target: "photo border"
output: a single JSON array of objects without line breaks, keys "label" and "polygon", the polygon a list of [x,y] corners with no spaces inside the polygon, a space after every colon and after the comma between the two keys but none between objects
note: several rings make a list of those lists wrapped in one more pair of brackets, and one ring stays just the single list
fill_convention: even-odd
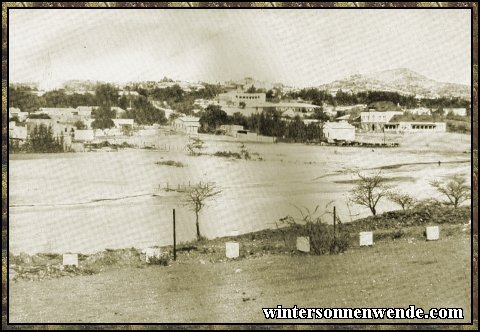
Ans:
[{"label": "photo border", "polygon": [[[2,2],[2,9],[2,329],[72,329],[74,324],[77,328],[86,329],[110,329],[114,326],[120,329],[150,329],[154,328],[171,329],[190,329],[194,328],[203,329],[224,329],[245,327],[262,329],[277,328],[309,329],[313,328],[330,329],[357,329],[362,328],[375,329],[394,328],[399,325],[403,328],[412,329],[423,328],[427,325],[433,329],[442,329],[447,326],[451,329],[476,329],[478,325],[478,4],[474,2],[318,2]],[[163,323],[100,324],[92,323],[83,324],[69,323],[44,323],[40,324],[20,323],[10,324],[8,315],[9,311],[8,294],[8,261],[9,257],[8,246],[8,106],[8,19],[10,9],[19,9],[21,8],[49,8],[74,9],[87,8],[96,9],[121,8],[164,8],[183,8],[208,9],[219,8],[230,9],[241,8],[245,9],[276,8],[281,9],[310,8],[314,10],[341,8],[355,10],[380,8],[385,9],[450,9],[457,8],[470,9],[471,15],[471,105],[472,114],[471,119],[471,158],[472,162],[471,175],[471,217],[472,223],[471,242],[472,246],[471,253],[472,262],[471,267],[471,302],[472,307],[471,314],[472,324],[447,323],[437,324],[420,323],[393,323],[389,324],[381,323],[291,323],[187,323],[183,324]]]}]

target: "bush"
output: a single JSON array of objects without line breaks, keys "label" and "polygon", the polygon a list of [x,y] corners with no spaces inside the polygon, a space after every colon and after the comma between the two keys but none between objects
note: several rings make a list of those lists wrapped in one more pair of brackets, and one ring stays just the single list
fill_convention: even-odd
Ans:
[{"label": "bush", "polygon": [[451,206],[447,206],[436,200],[430,199],[420,201],[411,209],[405,210],[389,211],[375,216],[371,216],[353,221],[353,222],[341,225],[353,234],[362,231],[367,231],[387,229],[396,229],[413,226],[425,226],[432,222],[436,224],[458,224],[467,223],[470,218],[470,206],[461,206],[455,209]]},{"label": "bush", "polygon": [[289,216],[279,220],[281,224],[287,225],[290,227],[277,227],[281,232],[286,245],[287,243],[287,237],[292,235],[297,236],[307,236],[310,240],[310,250],[313,254],[320,255],[341,253],[347,250],[351,242],[351,238],[350,234],[343,226],[339,220],[334,234],[334,226],[323,223],[320,217],[314,216],[318,209],[318,205],[313,212],[306,208],[304,210],[297,208],[303,218],[297,222],[293,217]]},{"label": "bush", "polygon": [[241,155],[240,154],[236,152],[226,151],[218,151],[214,153],[214,156],[219,157],[232,158],[232,157],[236,159],[242,159]]},{"label": "bush", "polygon": [[171,166],[178,167],[185,167],[185,165],[183,163],[172,160],[167,160],[169,161],[159,161],[154,164],[161,165]]},{"label": "bush", "polygon": [[170,256],[167,254],[163,254],[158,257],[152,256],[154,257],[150,257],[148,263],[149,265],[153,265],[168,266],[170,262]]},{"label": "bush", "polygon": [[304,229],[304,235],[310,237],[310,248],[311,252],[317,255],[336,254],[346,251],[351,241],[351,238],[348,232],[340,231],[334,233],[333,226],[325,224],[318,220],[314,222],[306,222]]}]

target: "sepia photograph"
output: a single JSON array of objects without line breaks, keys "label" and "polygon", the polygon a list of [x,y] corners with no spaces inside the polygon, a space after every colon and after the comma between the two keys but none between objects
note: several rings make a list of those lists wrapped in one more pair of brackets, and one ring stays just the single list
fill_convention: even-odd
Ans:
[{"label": "sepia photograph", "polygon": [[475,234],[478,160],[472,120],[473,99],[473,8],[276,8],[276,2],[261,8],[193,8],[197,3],[186,3],[184,8],[108,8],[110,3],[101,8],[34,8],[33,2],[2,10],[9,29],[2,36],[8,38],[8,78],[2,85],[2,141],[9,147],[2,151],[2,228],[9,238],[2,246],[3,293],[8,287],[7,307],[2,310],[9,324],[376,324],[471,324],[478,319],[477,275],[472,278]]}]

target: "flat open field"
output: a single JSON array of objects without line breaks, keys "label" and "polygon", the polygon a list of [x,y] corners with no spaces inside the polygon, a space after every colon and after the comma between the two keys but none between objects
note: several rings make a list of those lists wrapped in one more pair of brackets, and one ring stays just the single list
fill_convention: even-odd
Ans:
[{"label": "flat open field", "polygon": [[[241,322],[250,323],[298,323],[298,320],[265,320],[261,308],[287,307],[316,308],[328,307],[339,308],[380,308],[387,307],[408,308],[409,304],[425,310],[432,308],[464,308],[464,321],[447,321],[457,323],[470,321],[470,232],[462,230],[462,225],[444,225],[440,241],[428,242],[420,237],[378,241],[372,248],[354,247],[341,255],[323,256],[270,254],[231,261],[210,263],[207,253],[193,258],[182,252],[176,261],[167,267],[153,266],[118,268],[90,276],[66,277],[32,282],[26,281],[10,282],[10,322],[61,323],[144,323],[192,322],[203,323]],[[301,320],[304,323],[338,323],[342,320]],[[448,323],[445,320],[422,320],[416,322],[433,324]],[[422,233],[419,228],[412,233]]]},{"label": "flat open field", "polygon": [[[263,160],[233,160],[207,155],[192,157],[182,150],[187,138],[178,136],[157,138],[173,148],[169,151],[126,149],[115,152],[98,152],[54,154],[11,155],[9,167],[9,245],[12,253],[59,252],[93,253],[107,248],[144,247],[155,245],[167,245],[172,243],[172,208],[176,209],[178,242],[194,239],[194,214],[182,205],[179,193],[160,190],[168,184],[169,188],[213,180],[222,190],[222,194],[202,211],[200,221],[202,233],[210,238],[228,235],[234,230],[245,233],[272,227],[279,218],[298,214],[295,206],[314,208],[317,204],[323,209],[331,201],[343,222],[369,215],[368,209],[347,204],[349,192],[355,184],[354,170],[365,172],[380,172],[389,179],[389,184],[418,198],[441,197],[428,185],[429,181],[454,174],[470,175],[470,135],[444,133],[440,134],[420,134],[408,136],[386,136],[386,141],[397,141],[402,145],[398,148],[371,148],[319,146],[292,144],[245,143],[250,153]],[[230,138],[204,135],[206,146],[205,155],[220,151],[239,152],[239,143]],[[180,161],[187,166],[179,168],[154,164],[166,160]],[[388,201],[379,203],[379,213],[399,208]],[[362,135],[359,140],[382,142],[383,135]]]}]

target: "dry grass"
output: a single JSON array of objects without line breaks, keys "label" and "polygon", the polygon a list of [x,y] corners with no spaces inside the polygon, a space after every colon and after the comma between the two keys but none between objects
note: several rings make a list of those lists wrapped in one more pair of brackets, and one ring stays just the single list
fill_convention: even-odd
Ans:
[{"label": "dry grass", "polygon": [[[426,242],[420,238],[378,241],[373,248],[354,247],[342,255],[332,256],[286,255],[267,255],[234,261],[212,263],[207,260],[189,259],[190,255],[186,251],[180,254],[178,260],[168,267],[147,266],[142,268],[124,267],[95,275],[34,282],[19,281],[10,285],[10,322],[230,322],[265,322],[261,308],[274,307],[279,304],[285,307],[293,306],[318,308],[323,307],[407,307],[411,304],[426,309],[433,307],[459,307],[464,309],[466,321],[470,321],[470,241],[468,232],[461,231],[457,225],[455,231],[436,242]],[[311,320],[306,323],[334,323],[334,322]],[[427,321],[431,323],[446,323],[438,321]]]}]

